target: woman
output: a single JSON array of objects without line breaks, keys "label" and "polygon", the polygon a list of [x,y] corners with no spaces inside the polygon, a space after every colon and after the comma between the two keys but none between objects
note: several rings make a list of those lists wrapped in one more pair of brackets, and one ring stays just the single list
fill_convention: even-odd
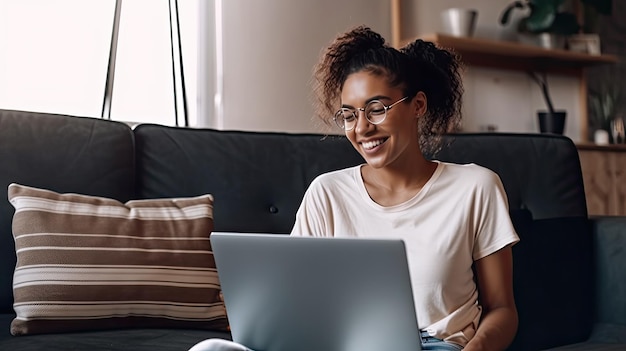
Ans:
[{"label": "woman", "polygon": [[[320,101],[318,112],[320,116],[331,116],[366,162],[362,165],[321,175],[312,182],[297,213],[292,235],[403,239],[406,245],[418,321],[422,334],[423,350],[503,350],[511,343],[517,328],[517,317],[512,288],[512,245],[519,240],[508,215],[507,198],[499,178],[494,172],[474,164],[460,165],[427,160],[421,152],[436,150],[442,134],[454,130],[460,119],[462,88],[459,63],[454,55],[420,39],[399,50],[389,47],[381,36],[366,27],[357,27],[336,39],[329,47],[316,68],[316,92]],[[233,345],[219,346],[217,342],[204,350],[246,350]]]},{"label": "woman", "polygon": [[511,343],[517,328],[517,317],[512,288],[512,255],[510,246],[519,240],[510,221],[506,196],[499,177],[491,171],[476,165],[458,165],[426,160],[421,151],[435,152],[442,134],[455,129],[460,119],[462,88],[459,63],[454,55],[419,39],[399,51],[388,46],[380,35],[365,27],[358,27],[338,38],[328,49],[316,69],[316,91],[320,101],[318,113],[322,116],[331,115],[367,164],[322,175],[311,184],[299,209],[292,235],[342,236],[400,238],[406,243],[417,314],[426,350],[503,350]]}]

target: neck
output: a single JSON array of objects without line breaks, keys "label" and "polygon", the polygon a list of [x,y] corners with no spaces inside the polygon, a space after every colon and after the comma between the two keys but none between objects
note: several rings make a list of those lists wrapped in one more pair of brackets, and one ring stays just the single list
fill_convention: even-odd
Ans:
[{"label": "neck", "polygon": [[434,162],[426,160],[419,151],[417,155],[410,160],[406,160],[403,162],[399,162],[377,169],[367,165],[363,171],[363,177],[366,182],[391,192],[401,192],[409,190],[420,189],[430,178],[438,165]]}]

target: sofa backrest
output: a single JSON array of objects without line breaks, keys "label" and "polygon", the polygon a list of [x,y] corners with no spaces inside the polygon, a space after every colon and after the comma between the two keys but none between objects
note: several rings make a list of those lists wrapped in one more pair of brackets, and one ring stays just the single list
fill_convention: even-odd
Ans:
[{"label": "sofa backrest", "polygon": [[134,183],[135,168],[134,157],[134,146],[132,130],[123,123],[96,119],[27,112],[0,110],[0,187],[5,198],[0,201],[0,313],[11,313],[13,309],[12,279],[16,260],[14,243],[11,230],[14,209],[7,200],[6,191],[9,184],[13,182],[60,192],[70,192],[109,197],[124,201],[133,197],[135,192]]},{"label": "sofa backrest", "polygon": [[362,159],[345,138],[310,134],[267,133],[189,129],[144,124],[135,128],[137,155],[139,196],[143,198],[190,196],[211,193],[215,199],[214,212],[215,230],[270,233],[289,233],[294,222],[295,213],[310,182],[321,173],[362,163]]},{"label": "sofa backrest", "polygon": [[[591,250],[591,234],[586,208],[582,176],[576,147],[569,138],[551,135],[492,134],[463,134],[447,137],[444,149],[434,158],[457,163],[477,163],[493,170],[500,175],[508,195],[512,219],[522,241],[514,246],[514,275],[516,302],[519,310],[520,324],[517,337],[510,350],[534,350],[583,341],[590,335],[593,318],[593,278]],[[344,137],[314,135],[185,129],[152,125],[140,125],[135,130],[137,153],[139,196],[149,198],[198,195],[211,192],[215,197],[215,229],[221,231],[288,233],[293,225],[295,212],[309,183],[320,173],[361,163],[362,159]]]}]

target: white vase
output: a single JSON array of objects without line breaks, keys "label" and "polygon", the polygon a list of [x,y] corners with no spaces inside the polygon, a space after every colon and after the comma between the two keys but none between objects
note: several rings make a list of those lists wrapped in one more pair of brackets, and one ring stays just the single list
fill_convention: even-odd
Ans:
[{"label": "white vase", "polygon": [[594,132],[594,143],[598,145],[608,145],[609,143],[609,134],[607,131],[602,129],[599,129]]},{"label": "white vase", "polygon": [[540,33],[536,34],[522,33],[518,33],[518,41],[525,44],[537,46],[547,49],[564,49],[566,40],[565,36],[551,33]]},{"label": "white vase", "polygon": [[455,8],[450,8],[443,11],[441,15],[442,24],[444,33],[447,34],[458,37],[469,37],[473,36],[476,25],[477,16],[479,12],[473,9]]}]

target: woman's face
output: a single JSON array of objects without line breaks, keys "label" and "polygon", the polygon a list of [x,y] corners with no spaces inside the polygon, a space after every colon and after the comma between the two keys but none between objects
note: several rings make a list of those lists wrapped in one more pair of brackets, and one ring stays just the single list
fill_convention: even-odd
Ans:
[{"label": "woman's face", "polygon": [[[365,112],[357,110],[357,119],[355,127],[351,130],[346,131],[346,135],[354,147],[363,157],[368,164],[374,168],[391,167],[402,167],[409,164],[420,151],[418,133],[418,117],[422,116],[426,110],[426,99],[424,94],[420,92],[410,100],[408,98],[387,110],[386,118],[379,124],[372,124],[365,117]],[[341,93],[341,99],[342,107],[353,109],[364,108],[371,100],[379,100],[387,107],[404,98],[402,89],[395,87],[390,87],[385,76],[373,74],[369,72],[361,71],[349,75],[344,83]]]}]

